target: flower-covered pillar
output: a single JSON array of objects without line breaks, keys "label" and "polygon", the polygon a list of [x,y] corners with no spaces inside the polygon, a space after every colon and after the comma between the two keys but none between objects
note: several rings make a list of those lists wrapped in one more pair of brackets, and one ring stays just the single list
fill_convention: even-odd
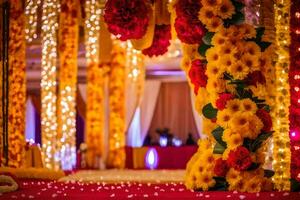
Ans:
[{"label": "flower-covered pillar", "polygon": [[25,57],[26,42],[25,37],[25,17],[23,7],[23,2],[20,0],[10,0],[10,9],[9,14],[10,18],[9,23],[9,44],[8,48],[9,50],[8,54],[9,58],[9,76],[8,91],[9,89],[8,108],[8,167],[21,167],[24,156],[25,138],[25,115],[26,107],[25,109],[26,101],[26,79],[25,66],[26,68]]},{"label": "flower-covered pillar", "polygon": [[79,0],[61,0],[61,7],[59,25],[59,55],[60,59],[59,80],[58,114],[57,148],[59,151],[59,159],[61,162],[62,169],[72,169],[76,161],[76,145],[75,147],[76,125],[76,107],[77,62],[78,43],[79,31]]},{"label": "flower-covered pillar", "polygon": [[270,109],[265,99],[266,89],[266,70],[272,67],[269,49],[269,43],[262,40],[264,29],[244,23],[243,4],[234,0],[212,0],[190,1],[178,0],[172,2],[170,9],[174,18],[174,29],[178,37],[183,43],[183,67],[188,74],[198,101],[196,106],[201,112],[204,117],[204,132],[209,138],[199,141],[199,150],[188,163],[186,175],[186,186],[191,189],[214,190],[234,190],[252,192],[272,189],[272,184],[269,178],[273,172],[262,169],[265,159],[265,142],[272,134],[272,121],[269,113]]}]

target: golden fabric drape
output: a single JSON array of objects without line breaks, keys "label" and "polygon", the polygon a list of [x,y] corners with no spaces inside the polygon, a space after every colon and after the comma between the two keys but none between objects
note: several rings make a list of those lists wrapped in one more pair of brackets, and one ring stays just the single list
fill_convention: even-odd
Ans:
[{"label": "golden fabric drape", "polygon": [[156,138],[158,141],[158,134],[154,131],[158,128],[169,128],[171,133],[174,133],[174,136],[180,138],[184,144],[188,136],[188,133],[192,133],[193,137],[196,142],[199,137],[193,114],[190,96],[190,89],[188,83],[184,82],[166,82],[162,83],[156,106],[153,117],[150,127],[149,132],[152,138]]}]

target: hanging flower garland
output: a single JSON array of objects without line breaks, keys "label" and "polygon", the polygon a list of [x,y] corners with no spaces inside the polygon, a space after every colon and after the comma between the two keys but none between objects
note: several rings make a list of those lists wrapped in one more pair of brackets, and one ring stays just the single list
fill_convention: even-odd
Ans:
[{"label": "hanging flower garland", "polygon": [[19,185],[17,181],[16,176],[15,178],[12,174],[8,173],[0,173],[0,193],[4,193],[16,191],[19,187]]},{"label": "hanging flower garland", "polygon": [[119,42],[114,40],[114,46],[112,52],[112,59],[110,69],[109,92],[109,107],[110,111],[109,122],[109,152],[107,160],[107,166],[110,168],[124,168],[125,166],[125,120],[125,71],[126,73],[125,66],[126,61],[125,54],[125,48],[120,46]]},{"label": "hanging flower garland", "polygon": [[186,175],[186,186],[191,189],[214,190],[234,190],[246,192],[256,192],[264,190],[269,190],[273,188],[270,178],[272,171],[264,171],[262,167],[264,163],[265,142],[272,134],[272,122],[269,112],[269,107],[264,100],[266,79],[263,70],[272,67],[267,49],[271,43],[261,41],[264,31],[263,27],[255,29],[252,25],[244,24],[244,15],[242,14],[243,4],[232,0],[202,0],[198,10],[194,11],[190,8],[189,12],[183,12],[188,10],[180,0],[173,6],[177,9],[181,6],[182,13],[176,10],[176,14],[194,13],[206,28],[203,33],[198,51],[204,59],[195,57],[194,47],[189,46],[188,51],[193,58],[188,63],[192,66],[187,68],[191,83],[194,87],[195,94],[205,93],[208,98],[209,102],[202,101],[199,109],[205,118],[204,130],[209,139],[199,141],[199,150],[188,163]]},{"label": "hanging flower garland", "polygon": [[170,25],[156,25],[155,28],[154,39],[153,37],[152,45],[148,48],[142,50],[142,53],[150,57],[162,55],[168,51],[168,48],[170,44],[171,36],[171,29]]},{"label": "hanging flower garland", "polygon": [[147,4],[149,2],[142,0],[133,0],[129,1],[125,0],[108,0],[105,5],[105,9],[104,18],[108,26],[108,30],[118,38],[124,41],[130,39],[139,39],[143,37],[147,31],[147,27],[149,23],[149,8]]},{"label": "hanging flower garland", "polygon": [[79,18],[78,14],[79,8],[79,2],[71,0],[61,0],[61,7],[59,29],[59,52],[60,60],[59,83],[58,113],[58,133],[57,137],[58,141],[57,145],[60,152],[59,158],[61,161],[61,165],[63,169],[72,169],[76,162],[76,151],[75,140],[76,130],[75,126],[76,116],[76,104],[77,60],[79,29]]},{"label": "hanging flower garland", "polygon": [[8,160],[8,166],[13,167],[21,167],[24,155],[25,139],[24,135],[25,133],[25,119],[26,91],[26,85],[25,62],[25,42],[26,44],[25,35],[25,17],[23,11],[23,6],[22,1],[18,0],[12,0],[10,5],[9,38],[9,93],[8,134],[9,151]]}]

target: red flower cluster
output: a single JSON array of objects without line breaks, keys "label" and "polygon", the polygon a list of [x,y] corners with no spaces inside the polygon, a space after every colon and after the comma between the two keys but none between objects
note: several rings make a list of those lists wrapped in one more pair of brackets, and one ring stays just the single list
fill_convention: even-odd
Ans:
[{"label": "red flower cluster", "polygon": [[229,169],[229,167],[226,161],[221,158],[220,158],[216,160],[214,170],[215,175],[223,177],[226,176],[227,173]]},{"label": "red flower cluster", "polygon": [[200,59],[195,59],[197,60],[192,61],[192,63],[188,74],[192,84],[194,85],[194,92],[197,96],[199,87],[206,87],[207,81],[207,77],[205,73],[206,69],[206,66],[202,63]]},{"label": "red flower cluster", "polygon": [[264,126],[262,129],[262,131],[267,132],[271,131],[272,127],[272,119],[270,115],[267,111],[263,109],[258,109],[260,110],[257,110],[256,114],[260,119],[263,122]]},{"label": "red flower cluster", "polygon": [[142,53],[151,57],[153,56],[157,56],[162,55],[168,51],[168,48],[170,44],[171,36],[171,26],[169,25],[156,25],[155,28],[154,39],[153,37],[152,45],[148,48],[143,50]]},{"label": "red flower cluster", "polygon": [[216,101],[216,108],[217,106],[218,110],[222,110],[225,109],[227,102],[228,101],[234,99],[235,96],[233,94],[229,93],[221,93],[220,95],[219,93],[219,97]]},{"label": "red flower cluster", "polygon": [[250,155],[250,153],[248,149],[242,146],[240,146],[233,151],[231,150],[229,154],[229,156],[227,160],[228,165],[236,170],[241,171],[247,170],[250,166],[251,166],[252,162]]},{"label": "red flower cluster", "polygon": [[118,37],[124,41],[130,39],[138,39],[142,38],[145,34],[149,23],[149,10],[146,1],[140,0],[108,0],[105,5],[104,19],[107,25],[110,32]]},{"label": "red flower cluster", "polygon": [[246,81],[248,85],[252,85],[257,86],[258,82],[260,84],[266,84],[266,80],[263,74],[259,71],[255,71],[253,72],[248,74],[247,79],[246,77]]},{"label": "red flower cluster", "polygon": [[196,0],[178,0],[178,1],[175,6],[176,13],[177,17],[175,20],[175,24],[174,24],[177,35],[180,40],[185,43],[190,44],[200,44],[205,33],[205,28],[197,17],[199,11],[201,7],[201,5],[200,1]]}]

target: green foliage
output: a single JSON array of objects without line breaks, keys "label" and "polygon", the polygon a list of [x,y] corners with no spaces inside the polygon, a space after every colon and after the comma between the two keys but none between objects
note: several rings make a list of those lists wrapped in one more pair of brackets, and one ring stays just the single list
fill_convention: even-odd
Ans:
[{"label": "green foliage", "polygon": [[205,32],[207,33],[203,36],[202,40],[205,44],[210,46],[211,44],[212,37],[213,37],[215,33],[213,32]]},{"label": "green foliage", "polygon": [[198,51],[201,56],[205,57],[206,51],[213,46],[209,45],[208,45],[204,43],[203,43],[199,46]]},{"label": "green foliage", "polygon": [[270,178],[276,173],[272,170],[269,170],[265,169],[264,172],[264,177]]},{"label": "green foliage", "polygon": [[226,148],[225,147],[218,143],[216,143],[214,147],[213,152],[215,154],[223,154],[223,152],[224,152]]},{"label": "green foliage", "polygon": [[258,149],[260,148],[264,141],[265,141],[271,136],[273,132],[264,132],[260,134],[257,138],[253,140],[248,138],[245,138],[244,141],[243,146],[245,146],[249,151],[254,152]]},{"label": "green foliage", "polygon": [[219,126],[220,127],[218,127],[212,131],[212,134],[217,142],[225,148],[227,148],[227,146],[226,142],[223,141],[222,138],[224,130],[223,128]]},{"label": "green foliage", "polygon": [[206,105],[205,105],[202,110],[203,115],[207,118],[210,119],[216,118],[218,110],[213,107],[211,103],[210,103]]},{"label": "green foliage", "polygon": [[228,185],[228,183],[224,177],[213,177],[213,179],[214,179],[216,183],[213,187],[209,188],[209,191],[224,191],[228,190],[229,183]]}]

